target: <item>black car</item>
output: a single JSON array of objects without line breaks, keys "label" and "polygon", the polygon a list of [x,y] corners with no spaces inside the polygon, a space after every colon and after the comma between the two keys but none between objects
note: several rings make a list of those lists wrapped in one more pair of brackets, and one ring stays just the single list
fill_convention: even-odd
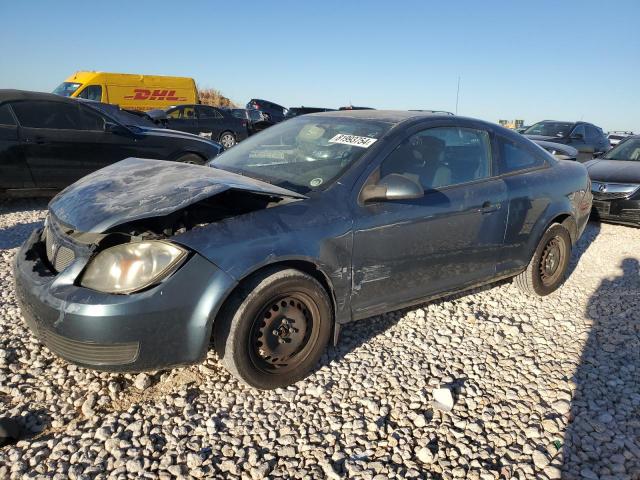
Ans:
[{"label": "black car", "polygon": [[228,108],[225,110],[237,118],[243,119],[247,121],[248,134],[252,135],[272,125],[272,122],[267,121],[259,110],[239,108]]},{"label": "black car", "polygon": [[335,111],[335,109],[316,107],[306,107],[302,106],[300,107],[292,107],[288,108],[285,118],[287,119],[302,115],[313,113],[318,113],[322,112]]},{"label": "black car", "polygon": [[237,143],[248,137],[248,121],[237,117],[225,110],[207,105],[186,105],[172,106],[166,110],[166,124],[167,128],[191,133],[209,138],[222,144],[225,149],[231,148]]},{"label": "black car", "polygon": [[590,123],[584,122],[569,122],[550,120],[544,120],[533,125],[524,130],[523,134],[533,140],[540,140],[569,145],[575,148],[580,152],[579,161],[586,161],[609,150],[610,144],[602,129]]},{"label": "black car", "polygon": [[261,99],[251,99],[246,106],[247,109],[252,109],[259,110],[264,116],[267,121],[273,124],[283,121],[287,112],[286,108],[276,103]]},{"label": "black car", "polygon": [[593,205],[593,213],[595,217],[605,221],[640,226],[640,134],[625,139],[603,156],[585,163],[592,181]]},{"label": "black car", "polygon": [[202,164],[216,156],[222,149],[219,144],[185,133],[141,126],[131,117],[118,114],[119,119],[109,113],[101,106],[88,101],[67,98],[52,94],[12,90],[0,90],[0,193],[16,195],[23,193],[34,194],[45,194],[62,189],[82,177],[96,170],[129,157],[140,157]]},{"label": "black car", "polygon": [[26,323],[45,345],[65,359],[94,369],[124,371],[156,369],[202,361],[212,340],[224,365],[242,381],[259,388],[283,387],[303,377],[314,367],[331,338],[337,341],[343,324],[505,278],[515,277],[516,285],[532,295],[547,295],[561,286],[574,245],[584,230],[592,204],[586,167],[576,162],[561,162],[518,134],[492,124],[468,118],[393,111],[306,114],[278,124],[225,151],[207,167],[131,158],[84,178],[51,201],[45,228],[36,230],[18,252],[15,267],[16,291]]},{"label": "black car", "polygon": [[539,140],[531,140],[536,144],[551,154],[559,160],[577,161],[579,154],[578,150],[568,145],[545,141]]}]

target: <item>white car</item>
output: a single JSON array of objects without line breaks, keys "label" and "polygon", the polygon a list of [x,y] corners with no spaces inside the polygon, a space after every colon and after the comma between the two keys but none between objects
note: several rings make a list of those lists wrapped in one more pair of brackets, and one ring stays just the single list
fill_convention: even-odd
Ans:
[{"label": "white car", "polygon": [[630,136],[634,135],[634,133],[630,131],[613,131],[608,133],[607,137],[612,147],[616,145],[622,140],[627,137]]}]

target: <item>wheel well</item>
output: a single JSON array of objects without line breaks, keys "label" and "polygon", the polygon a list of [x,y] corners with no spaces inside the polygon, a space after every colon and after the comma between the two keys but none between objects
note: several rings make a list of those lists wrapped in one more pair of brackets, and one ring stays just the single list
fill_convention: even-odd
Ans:
[{"label": "wheel well", "polygon": [[235,138],[236,136],[235,132],[234,132],[230,130],[226,130],[222,132],[221,132],[218,138],[219,140],[224,134],[229,133]]},{"label": "wheel well", "polygon": [[[241,279],[238,283],[227,295],[219,309],[213,321],[214,325],[218,316],[234,293],[248,278],[266,269],[270,269],[274,268],[281,269],[285,269],[290,268],[298,270],[309,275],[318,281],[323,287],[331,300],[331,306],[335,321],[336,303],[334,292],[330,282],[323,272],[319,270],[315,264],[311,262],[303,260],[288,260],[265,265],[249,273]],[[212,326],[212,334],[216,328]],[[333,328],[332,333],[333,336]]]},{"label": "wheel well", "polygon": [[573,245],[577,240],[578,232],[577,225],[574,218],[569,214],[563,214],[559,215],[552,220],[547,228],[553,224],[557,223],[563,226],[568,230],[571,240]]},{"label": "wheel well", "polygon": [[184,156],[189,155],[193,155],[197,156],[202,159],[203,163],[207,161],[207,159],[201,154],[197,152],[193,151],[182,151],[175,155],[174,154],[173,160],[177,160]]}]

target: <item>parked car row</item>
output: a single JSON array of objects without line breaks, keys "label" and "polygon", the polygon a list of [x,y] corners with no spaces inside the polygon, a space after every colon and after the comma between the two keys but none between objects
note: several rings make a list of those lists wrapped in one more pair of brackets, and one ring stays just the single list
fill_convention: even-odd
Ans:
[{"label": "parked car row", "polygon": [[52,94],[11,90],[0,90],[0,193],[14,195],[56,192],[94,171],[129,157],[142,157],[198,164],[203,164],[215,157],[224,148],[219,144],[190,134],[172,130],[156,128],[147,118],[125,111],[116,106],[85,100],[72,99]]}]

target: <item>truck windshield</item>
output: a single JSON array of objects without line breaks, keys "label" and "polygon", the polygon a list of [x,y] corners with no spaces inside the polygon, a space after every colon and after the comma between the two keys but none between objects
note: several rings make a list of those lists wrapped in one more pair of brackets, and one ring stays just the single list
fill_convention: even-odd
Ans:
[{"label": "truck windshield", "polygon": [[52,93],[62,96],[68,97],[72,95],[82,84],[80,83],[68,82],[64,82],[54,89]]}]

